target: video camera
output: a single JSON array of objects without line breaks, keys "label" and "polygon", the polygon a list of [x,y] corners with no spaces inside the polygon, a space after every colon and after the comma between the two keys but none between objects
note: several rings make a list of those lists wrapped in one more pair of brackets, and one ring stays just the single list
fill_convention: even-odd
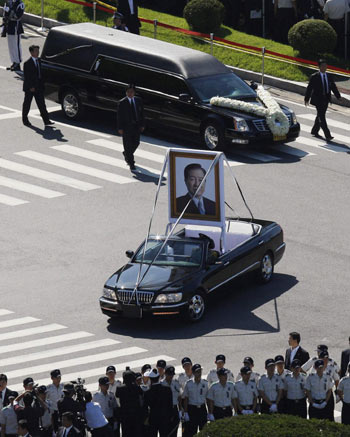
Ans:
[{"label": "video camera", "polygon": [[85,386],[84,387],[85,380],[81,378],[77,378],[77,379],[73,381],[70,381],[72,385],[73,384],[76,397],[77,401],[82,402],[86,401],[85,400],[85,394],[87,390]]}]

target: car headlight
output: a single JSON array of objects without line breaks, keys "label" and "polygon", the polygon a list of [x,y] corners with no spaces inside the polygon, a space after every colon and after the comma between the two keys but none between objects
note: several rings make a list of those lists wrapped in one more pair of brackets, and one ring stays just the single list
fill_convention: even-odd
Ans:
[{"label": "car headlight", "polygon": [[245,119],[244,119],[240,117],[233,117],[234,127],[235,130],[237,131],[244,132],[249,131],[249,127]]},{"label": "car headlight", "polygon": [[292,125],[298,124],[297,123],[297,118],[294,112],[295,111],[291,111],[291,117]]},{"label": "car headlight", "polygon": [[103,296],[109,299],[113,300],[117,300],[115,291],[111,289],[104,287],[103,292]]},{"label": "car headlight", "polygon": [[177,293],[161,294],[156,298],[155,303],[165,304],[166,303],[176,303],[181,301],[182,299],[182,292],[179,292]]}]

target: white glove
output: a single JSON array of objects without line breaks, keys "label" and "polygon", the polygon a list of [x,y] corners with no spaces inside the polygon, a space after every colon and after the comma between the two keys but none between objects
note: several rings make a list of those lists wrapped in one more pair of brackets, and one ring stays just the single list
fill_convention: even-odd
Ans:
[{"label": "white glove", "polygon": [[189,416],[187,412],[185,412],[184,415],[184,420],[185,422],[189,422],[190,420]]},{"label": "white glove", "polygon": [[323,402],[319,405],[319,408],[322,409],[326,407],[327,403],[325,401]]},{"label": "white glove", "polygon": [[321,408],[320,405],[321,404],[313,403],[312,406],[313,407],[317,409],[320,409]]},{"label": "white glove", "polygon": [[4,6],[3,9],[4,12],[7,12],[11,9],[7,6]]},{"label": "white glove", "polygon": [[183,418],[183,411],[180,410],[179,413],[179,420],[181,421]]},{"label": "white glove", "polygon": [[248,411],[250,410],[247,410],[243,409],[242,411],[242,415],[248,415],[249,414]]},{"label": "white glove", "polygon": [[254,414],[254,411],[252,410],[245,410],[248,412],[246,413],[247,415]]},{"label": "white glove", "polygon": [[276,413],[277,411],[277,406],[276,404],[272,404],[269,409],[270,412],[272,413]]},{"label": "white glove", "polygon": [[207,420],[210,421],[215,421],[215,419],[213,414],[208,414],[207,416]]}]

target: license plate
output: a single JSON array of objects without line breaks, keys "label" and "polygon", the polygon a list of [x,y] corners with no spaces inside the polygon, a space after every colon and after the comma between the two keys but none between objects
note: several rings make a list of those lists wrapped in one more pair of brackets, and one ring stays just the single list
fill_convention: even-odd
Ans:
[{"label": "license plate", "polygon": [[123,307],[123,315],[128,318],[137,318],[141,319],[142,317],[142,308],[136,305],[130,305],[124,304]]},{"label": "license plate", "polygon": [[273,136],[273,141],[283,141],[287,139],[287,136],[285,135],[280,136],[276,135]]}]

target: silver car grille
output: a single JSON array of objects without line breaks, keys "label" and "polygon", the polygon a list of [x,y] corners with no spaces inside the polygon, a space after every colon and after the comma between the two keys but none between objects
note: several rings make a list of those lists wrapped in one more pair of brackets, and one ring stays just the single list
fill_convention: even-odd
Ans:
[{"label": "silver car grille", "polygon": [[133,290],[118,290],[117,293],[117,297],[120,302],[128,304],[129,303],[136,303],[136,293],[137,295],[137,299],[139,303],[148,304],[152,302],[154,294],[153,292],[139,291],[138,291],[134,293]]},{"label": "silver car grille", "polygon": [[[269,132],[270,130],[266,122],[266,119],[260,119],[258,120],[253,120],[253,123],[256,129],[261,132]],[[286,115],[288,119],[290,127],[292,124],[292,118],[291,114],[286,114]]]}]

